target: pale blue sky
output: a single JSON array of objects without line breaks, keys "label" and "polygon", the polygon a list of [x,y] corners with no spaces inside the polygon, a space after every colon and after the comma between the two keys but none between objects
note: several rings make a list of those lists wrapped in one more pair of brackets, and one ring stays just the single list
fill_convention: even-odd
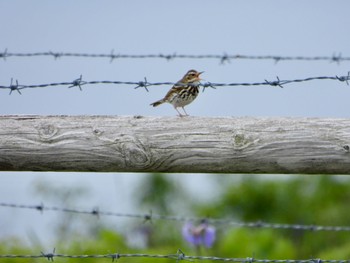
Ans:
[{"label": "pale blue sky", "polygon": [[[67,52],[108,53],[113,49],[115,53],[136,54],[162,53],[205,54],[223,54],[300,56],[329,56],[340,53],[344,56],[350,56],[350,49],[348,29],[350,22],[349,10],[350,2],[345,0],[327,1],[323,0],[255,1],[211,1],[207,0],[149,1],[85,1],[35,1],[1,0],[0,5],[1,14],[0,18],[1,32],[0,51],[17,52],[61,51]],[[67,81],[72,81],[82,74],[84,80],[106,80],[139,81],[146,77],[151,82],[177,81],[188,70],[193,68],[205,72],[202,77],[209,82],[260,82],[265,80],[302,78],[313,76],[325,76],[346,75],[350,68],[350,62],[332,63],[326,61],[280,62],[253,60],[238,60],[222,65],[216,60],[194,60],[176,59],[168,62],[160,59],[147,59],[141,60],[127,59],[115,60],[111,64],[108,59],[64,58],[35,57],[31,58],[8,58],[0,61],[0,85],[9,85],[11,78],[18,79],[19,84],[36,84]],[[300,116],[323,117],[350,117],[348,107],[350,95],[350,86],[337,81],[315,81],[311,82],[286,85],[284,89],[272,87],[242,87],[209,89],[199,95],[198,99],[186,109],[189,114],[195,116]],[[175,116],[176,112],[169,104],[155,108],[149,107],[150,103],[162,97],[170,87],[166,86],[150,87],[149,93],[131,86],[83,86],[83,93],[76,88],[57,87],[22,91],[22,95],[15,93],[8,97],[8,91],[0,90],[0,114],[67,114],[150,115]],[[54,183],[59,179],[62,184],[85,180],[86,174],[72,174],[68,176],[46,174],[18,174],[0,173],[0,200],[11,201],[32,200],[31,182],[39,176]],[[91,201],[94,206],[106,204],[110,198],[97,198],[105,185],[122,175],[100,175],[97,183],[87,180],[87,184],[92,186],[96,197]],[[7,229],[20,229],[21,223],[7,219]],[[5,219],[4,211],[0,207],[0,217]],[[122,196],[130,196],[130,192],[123,192]],[[125,183],[128,177],[124,175]]]}]

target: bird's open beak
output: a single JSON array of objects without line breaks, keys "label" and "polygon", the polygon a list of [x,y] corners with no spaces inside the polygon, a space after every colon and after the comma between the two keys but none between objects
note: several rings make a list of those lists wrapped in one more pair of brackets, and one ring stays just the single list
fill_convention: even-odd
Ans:
[{"label": "bird's open beak", "polygon": [[201,80],[200,76],[203,72],[204,74],[204,71],[200,72],[199,72],[197,76],[198,80]]}]

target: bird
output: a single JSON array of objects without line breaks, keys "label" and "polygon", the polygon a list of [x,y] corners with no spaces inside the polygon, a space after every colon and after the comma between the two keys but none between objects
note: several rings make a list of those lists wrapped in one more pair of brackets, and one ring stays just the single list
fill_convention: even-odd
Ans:
[{"label": "bird", "polygon": [[[184,107],[194,101],[198,95],[199,92],[200,76],[203,72],[199,72],[193,69],[191,69],[184,75],[182,79],[175,83],[174,85],[168,92],[163,99],[157,101],[150,104],[151,106],[155,107],[167,102],[168,103],[172,104],[175,109],[178,113],[180,117],[188,116],[187,112],[185,111]],[[183,108],[185,115],[181,114],[177,108]]]}]

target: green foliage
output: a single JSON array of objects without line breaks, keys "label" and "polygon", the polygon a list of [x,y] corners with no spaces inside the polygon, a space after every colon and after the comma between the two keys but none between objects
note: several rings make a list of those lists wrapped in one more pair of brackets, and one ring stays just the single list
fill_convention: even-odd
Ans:
[{"label": "green foliage", "polygon": [[136,193],[136,197],[139,204],[141,208],[149,208],[154,212],[158,213],[167,214],[171,213],[175,210],[180,200],[184,199],[186,195],[183,191],[181,187],[174,181],[165,174],[150,174],[140,185]]},{"label": "green foliage", "polygon": [[172,196],[176,193],[175,186],[171,183],[172,182],[165,177],[160,174],[152,174],[145,182],[140,189],[139,196],[139,201],[140,205],[144,205],[152,207],[158,211],[156,212],[162,212],[166,213],[169,212],[169,203]]},{"label": "green foliage", "polygon": [[243,258],[247,257],[264,258],[282,259],[291,258],[295,258],[295,250],[292,241],[286,238],[281,235],[276,234],[273,230],[267,229],[261,230],[241,229],[230,229],[225,235],[218,246],[218,251],[221,256],[226,257],[234,257]]},{"label": "green foliage", "polygon": [[[126,250],[127,246],[126,245],[123,237],[113,231],[107,230],[101,230],[99,234],[96,238],[72,239],[69,242],[69,247],[66,243],[57,244],[55,249],[57,254],[66,254],[70,255],[85,254],[95,254],[99,253],[102,254],[117,253],[119,249],[120,251]],[[43,251],[42,248],[35,247],[29,248],[27,247],[18,240],[12,239],[8,239],[0,243],[0,254],[16,254],[21,255],[25,254],[32,255],[40,255],[41,251],[46,252],[51,252],[49,251]],[[1,263],[28,262],[44,262],[44,258],[39,258],[35,259],[1,259]],[[77,262],[75,263],[84,262],[94,262],[97,260],[91,259],[73,259],[62,258],[58,259],[54,259],[60,262]]]},{"label": "green foliage", "polygon": [[[59,207],[74,207],[78,201],[80,201],[84,198],[89,195],[89,190],[85,187],[81,185],[76,186],[67,188],[62,185],[58,184],[53,185],[45,180],[41,180],[34,183],[33,188],[36,194],[40,197],[47,202],[54,204]],[[91,217],[87,217],[82,215],[75,215],[71,213],[61,213],[56,215],[58,216],[57,223],[54,227],[55,232],[56,236],[58,242],[63,242],[71,237],[72,235],[77,236],[81,236],[87,233],[94,233],[100,226],[92,223]]]},{"label": "green foliage", "polygon": [[[328,176],[306,176],[294,177],[284,180],[261,180],[251,176],[243,176],[243,180],[225,180],[227,186],[220,198],[219,198],[211,204],[197,206],[197,213],[206,216],[222,218],[228,218],[239,221],[262,221],[270,223],[281,223],[317,225],[349,225],[350,219],[350,215],[348,212],[348,206],[350,202],[350,182],[344,178]],[[328,250],[333,250],[347,242],[349,233],[340,232],[315,232],[295,230],[270,230],[274,237],[276,244],[280,244],[279,235],[283,234],[283,237],[289,240],[293,246],[285,246],[297,248],[292,250],[288,254],[285,250],[285,255],[291,254],[298,258],[307,258],[318,255]],[[250,251],[258,253],[261,250],[255,246],[264,247],[261,242],[252,237],[251,242],[245,245],[243,251]],[[257,239],[263,230],[249,229],[245,229],[244,233],[249,237],[254,233]],[[268,257],[275,254],[272,250]],[[228,235],[225,231],[221,234],[224,236]],[[233,229],[232,232],[239,231],[239,229]]]},{"label": "green foliage", "polygon": [[[220,194],[206,203],[196,203],[190,197],[192,193],[185,193],[179,183],[164,175],[154,174],[148,176],[141,184],[137,191],[136,198],[141,210],[151,210],[155,213],[191,216],[191,214],[178,212],[177,208],[181,206],[181,211],[191,211],[193,216],[200,217],[226,218],[233,221],[238,221],[250,222],[261,221],[269,223],[321,225],[350,225],[350,214],[348,210],[350,199],[350,182],[347,177],[325,176],[294,176],[288,177],[270,176],[261,180],[262,176],[222,176],[217,181]],[[90,231],[69,231],[77,225],[87,229],[89,221],[79,218],[74,226],[70,221],[70,217],[62,218],[64,223],[69,224],[69,228],[63,229],[59,227],[55,231],[65,231],[64,235],[58,235],[56,251],[63,254],[96,254],[123,253],[174,254],[180,247],[187,255],[208,255],[224,257],[237,257],[244,258],[248,257],[272,259],[302,259],[311,258],[334,259],[345,259],[350,258],[350,244],[348,232],[309,231],[253,228],[237,228],[227,225],[217,226],[217,241],[212,249],[195,248],[185,242],[181,234],[182,223],[157,220],[145,222],[129,223],[128,230],[144,236],[144,246],[138,247],[128,243],[126,237],[109,228],[101,222],[93,231],[94,235],[89,235]],[[0,254],[33,254],[33,251],[42,251],[41,248],[28,248],[17,239],[7,239],[0,243]],[[73,193],[74,198],[64,199],[71,192],[61,192],[56,188],[45,194],[54,199],[53,192],[57,198],[62,197],[64,203],[80,198],[76,193],[82,190]],[[154,259],[136,258],[129,258],[127,262],[154,262]],[[64,259],[59,259],[59,262],[96,262],[96,260]],[[22,259],[8,259],[1,262],[27,262]],[[26,261],[29,262],[42,262],[43,259]],[[166,263],[174,260],[161,260]],[[39,185],[40,194],[44,195]],[[130,233],[131,239],[135,237]]]},{"label": "green foliage", "polygon": [[[7,238],[7,239],[0,241],[0,254],[32,254],[32,250],[29,250],[31,249],[25,247],[23,243],[19,239],[15,238]],[[4,263],[25,262],[23,263],[31,262],[35,262],[33,261],[25,261],[22,259],[1,259],[1,262]]]},{"label": "green foliage", "polygon": [[86,238],[73,241],[70,245],[68,249],[72,253],[76,254],[76,250],[77,251],[82,254],[96,254],[96,251],[99,251],[99,253],[106,253],[104,254],[112,253],[116,253],[119,251],[123,251],[127,249],[127,246],[125,242],[125,238],[121,235],[112,230],[101,229],[98,236],[95,238]]}]

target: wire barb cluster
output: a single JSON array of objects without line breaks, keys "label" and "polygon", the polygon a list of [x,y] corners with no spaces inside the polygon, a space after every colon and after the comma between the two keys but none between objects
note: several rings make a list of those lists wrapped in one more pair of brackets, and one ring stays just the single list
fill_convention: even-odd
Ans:
[{"label": "wire barb cluster", "polygon": [[[14,84],[12,78],[9,86],[0,86],[0,89],[10,89],[10,96],[13,91],[17,91],[20,95],[22,89],[42,88],[58,86],[68,86],[68,88],[78,87],[82,92],[82,86],[87,85],[99,85],[103,84],[124,85],[133,85],[135,89],[140,88],[144,88],[148,92],[148,87],[152,86],[167,85],[174,85],[174,82],[154,82],[152,83],[147,81],[147,78],[141,81],[112,81],[108,80],[98,81],[83,81],[82,76],[81,74],[80,77],[70,82],[60,82],[44,84],[24,85],[20,85],[17,79]],[[201,83],[200,86],[203,87],[203,91],[207,88],[225,87],[246,86],[268,86],[284,88],[282,87],[287,84],[305,82],[319,80],[333,80],[337,81],[344,82],[349,86],[350,76],[350,70],[347,75],[341,76],[327,76],[311,77],[298,79],[286,80],[282,80],[277,76],[277,80],[270,81],[265,79],[265,82],[235,83],[217,83],[209,82]],[[181,85],[178,82],[177,85]]]},{"label": "wire barb cluster", "polygon": [[80,91],[82,91],[82,90],[81,86],[87,83],[84,81],[82,81],[82,75],[80,75],[80,77],[72,82],[70,86],[67,88],[79,87]]},{"label": "wire barb cluster", "polygon": [[[99,217],[102,216],[110,216],[119,217],[140,219],[144,222],[152,222],[152,220],[164,220],[169,221],[188,222],[190,221],[195,222],[199,222],[204,220],[202,218],[175,216],[164,215],[154,214],[151,212],[147,214],[135,214],[114,212],[104,211],[100,211],[97,207],[90,210],[87,210],[67,208],[51,207],[46,206],[42,203],[38,205],[30,205],[7,203],[1,202],[0,207],[6,207],[24,209],[28,209],[37,210],[42,213],[45,211],[53,211],[58,212],[91,215]],[[350,226],[329,226],[313,225],[291,224],[267,223],[262,221],[252,222],[237,222],[230,219],[223,219],[205,218],[205,221],[210,224],[213,224],[219,226],[224,226],[254,228],[286,229],[290,229],[302,231],[333,231],[337,232],[342,231],[350,232]]]},{"label": "wire barb cluster", "polygon": [[256,259],[251,257],[243,258],[228,258],[212,256],[188,256],[179,248],[176,254],[123,254],[119,253],[103,254],[76,255],[62,254],[56,254],[54,249],[52,253],[43,253],[42,251],[40,255],[16,255],[12,254],[8,255],[1,255],[0,253],[0,258],[32,259],[37,258],[45,258],[49,261],[54,261],[54,258],[84,259],[91,259],[110,258],[113,262],[121,258],[141,258],[164,259],[169,259],[176,260],[177,263],[184,260],[187,261],[195,261],[193,260],[206,261],[208,260],[213,261],[233,262],[242,263],[305,263],[350,263],[350,260],[335,260],[329,259],[325,260],[317,258],[318,259],[303,259],[299,260],[295,259]]},{"label": "wire barb cluster", "polygon": [[283,61],[326,61],[339,63],[346,61],[350,61],[350,57],[343,57],[341,53],[333,53],[332,56],[289,56],[267,55],[252,55],[230,54],[225,52],[222,54],[178,54],[175,52],[171,54],[161,54],[163,53],[155,54],[115,54],[113,49],[110,53],[89,53],[67,52],[53,52],[55,51],[23,53],[9,52],[7,48],[4,51],[0,53],[0,58],[7,59],[5,58],[14,57],[52,57],[56,60],[62,57],[96,58],[108,58],[110,62],[112,62],[117,59],[164,59],[168,61],[176,59],[214,59],[219,60],[221,64],[229,63],[233,60],[243,59],[248,60],[272,60],[276,63]]}]

